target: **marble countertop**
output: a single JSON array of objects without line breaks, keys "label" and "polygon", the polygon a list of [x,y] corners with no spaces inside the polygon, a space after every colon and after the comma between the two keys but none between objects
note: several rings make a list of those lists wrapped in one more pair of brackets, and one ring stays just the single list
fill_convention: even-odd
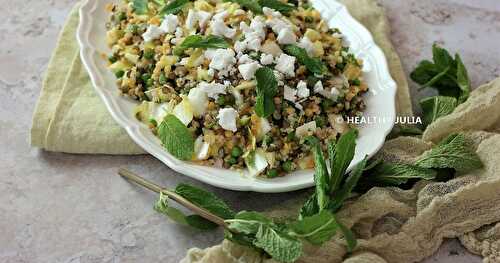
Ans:
[{"label": "marble countertop", "polygon": [[[174,224],[151,209],[155,196],[129,184],[116,176],[117,167],[126,167],[167,187],[182,181],[193,181],[174,172],[151,156],[133,156],[77,155],[45,152],[29,147],[29,131],[33,109],[40,90],[41,81],[59,31],[74,1],[70,0],[38,0],[3,1],[0,7],[0,14],[4,21],[0,26],[0,89],[5,93],[0,98],[0,201],[0,262],[176,262],[183,257],[187,249],[194,246],[205,247],[221,242],[221,232],[200,233]],[[498,48],[500,41],[500,3],[496,0],[469,1],[465,0],[379,0],[386,9],[393,28],[392,39],[408,73],[421,59],[430,57],[431,45],[435,40],[455,52],[459,52],[468,67],[474,87],[500,75]],[[238,209],[262,209],[287,199],[298,193],[274,194],[261,194],[234,192],[210,188],[222,196]],[[480,258],[466,252],[457,241],[451,240],[444,243],[441,249],[424,262],[480,262]],[[415,103],[423,94],[413,87],[412,93]]]}]

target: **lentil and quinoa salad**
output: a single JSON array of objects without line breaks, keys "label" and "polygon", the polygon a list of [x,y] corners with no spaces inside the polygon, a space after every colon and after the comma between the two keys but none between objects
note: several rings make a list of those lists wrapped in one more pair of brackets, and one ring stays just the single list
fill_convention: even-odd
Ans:
[{"label": "lentil and quinoa salad", "polygon": [[359,116],[365,107],[362,95],[369,90],[362,76],[362,62],[351,53],[339,29],[331,29],[307,0],[232,0],[228,1],[216,0],[123,0],[120,4],[107,6],[111,14],[107,27],[107,41],[113,52],[108,58],[110,70],[115,74],[120,93],[140,102],[134,114],[165,142],[161,133],[173,129],[160,128],[167,116],[186,126],[177,136],[187,136],[192,143],[187,155],[180,155],[166,147],[174,156],[207,165],[241,170],[248,168],[250,175],[273,177],[282,176],[294,170],[312,168],[315,164],[305,141],[306,136],[315,135],[325,149],[328,140],[335,140],[341,134],[352,128],[344,121],[346,116]]}]

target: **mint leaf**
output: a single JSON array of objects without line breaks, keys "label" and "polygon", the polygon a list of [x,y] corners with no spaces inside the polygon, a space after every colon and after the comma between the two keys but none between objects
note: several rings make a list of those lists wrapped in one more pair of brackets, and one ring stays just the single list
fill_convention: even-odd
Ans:
[{"label": "mint leaf", "polygon": [[369,182],[370,185],[387,186],[392,185],[397,186],[406,183],[411,179],[418,179],[431,180],[435,178],[437,173],[434,170],[420,167],[414,165],[393,163],[387,163],[382,161],[370,169],[365,169],[365,173],[363,177],[363,181]]},{"label": "mint leaf", "polygon": [[435,44],[433,46],[433,62],[425,60],[420,63],[410,75],[411,79],[417,83],[422,85],[422,89],[427,87],[431,87],[437,90],[440,96],[444,96],[453,97],[457,99],[460,104],[468,98],[470,91],[470,84],[466,69],[459,55],[457,53],[454,59],[449,53],[449,52]]},{"label": "mint leaf", "polygon": [[340,222],[337,219],[336,221],[340,231],[342,232],[347,244],[347,250],[350,254],[352,252],[357,245],[357,241],[353,232],[348,228]]},{"label": "mint leaf", "polygon": [[453,112],[457,105],[457,99],[452,97],[442,96],[432,96],[434,97],[429,97],[421,100],[420,103],[423,113],[423,121],[426,126],[430,124],[439,118],[447,115]]},{"label": "mint leaf", "polygon": [[344,201],[348,198],[355,187],[361,176],[366,165],[367,157],[365,157],[362,161],[355,166],[350,175],[345,181],[341,188],[335,193],[331,203],[330,208],[332,211],[336,211],[342,207]]},{"label": "mint leaf", "polygon": [[256,94],[256,101],[255,110],[256,114],[260,117],[268,117],[274,112],[275,108],[274,101],[274,97],[277,93],[277,89],[278,83],[272,69],[268,67],[262,67],[256,70],[255,76],[257,81]]},{"label": "mint leaf", "polygon": [[302,245],[301,241],[286,234],[278,231],[270,227],[265,225],[261,225],[258,230],[253,243],[255,246],[261,248],[266,252],[274,259],[278,261],[285,262],[294,262],[301,256],[302,252]]},{"label": "mint leaf", "polygon": [[172,1],[166,5],[159,11],[159,15],[163,16],[165,15],[172,14],[176,14],[180,12],[183,8],[190,0],[174,0]]},{"label": "mint leaf", "polygon": [[326,67],[324,63],[318,58],[312,58],[308,55],[306,50],[303,48],[299,47],[296,45],[286,45],[284,48],[285,53],[292,56],[296,57],[298,62],[303,65],[312,73],[318,76],[319,76],[323,75],[326,71]]},{"label": "mint leaf", "polygon": [[160,196],[154,206],[154,210],[160,213],[165,215],[175,222],[180,224],[190,226],[196,228],[200,230],[208,230],[213,229],[218,227],[218,225],[198,215],[192,215],[186,216],[183,212],[176,208],[169,206],[167,196],[160,192]]},{"label": "mint leaf", "polygon": [[330,212],[324,210],[319,213],[315,215],[309,217],[305,217],[299,221],[293,223],[289,225],[292,231],[291,235],[304,239],[311,243],[315,245],[320,245],[330,240],[335,234],[338,226],[333,216]]},{"label": "mint leaf", "polygon": [[299,212],[299,219],[303,219],[302,218],[311,216],[319,212],[319,210],[318,203],[316,198],[316,194],[312,194],[306,201],[302,207]]},{"label": "mint leaf", "polygon": [[133,11],[137,14],[142,15],[147,13],[148,11],[148,0],[134,0],[132,1],[132,5]]},{"label": "mint leaf", "polygon": [[282,2],[278,0],[258,0],[258,3],[263,7],[267,7],[273,9],[282,13],[286,14],[296,9],[295,6]]},{"label": "mint leaf", "polygon": [[169,114],[164,119],[159,126],[157,132],[160,139],[162,143],[169,153],[170,153],[175,157],[181,160],[191,160],[194,150],[194,139],[191,132],[175,115]]},{"label": "mint leaf", "polygon": [[455,55],[455,59],[457,66],[457,83],[460,89],[461,89],[461,93],[458,99],[459,103],[462,103],[466,101],[469,96],[471,88],[471,86],[468,74],[466,69],[459,55],[457,54]]},{"label": "mint leaf", "polygon": [[357,135],[356,131],[353,129],[347,132],[340,137],[335,145],[330,145],[328,148],[330,162],[331,168],[331,185],[330,189],[331,193],[335,193],[338,189],[346,171],[354,156],[356,144],[356,139]]},{"label": "mint leaf", "polygon": [[320,144],[318,139],[314,137],[307,138],[311,145],[314,156],[315,170],[314,176],[315,186],[316,184],[315,191],[315,196],[319,210],[320,211],[328,206],[329,200],[329,185],[330,177],[328,173],[327,167]]},{"label": "mint leaf", "polygon": [[267,225],[271,225],[273,224],[272,220],[261,214],[256,212],[241,211],[232,219],[224,220],[228,224],[228,228],[235,231],[239,233],[250,234],[256,234],[258,231],[260,226],[264,224]]},{"label": "mint leaf", "polygon": [[426,152],[417,160],[415,164],[420,167],[427,168],[451,168],[462,172],[480,168],[482,167],[482,163],[478,156],[471,148],[469,143],[463,134],[452,134],[445,139],[432,149]]},{"label": "mint leaf", "polygon": [[214,194],[203,189],[199,188],[186,184],[179,184],[175,189],[176,193],[185,198],[196,205],[203,208],[224,219],[228,219],[233,218],[235,214],[233,210],[221,199]]},{"label": "mint leaf", "polygon": [[154,210],[169,217],[171,220],[177,223],[184,225],[188,225],[188,224],[185,217],[186,217],[183,212],[176,208],[169,206],[167,196],[160,192],[160,194],[159,198],[154,205]]},{"label": "mint leaf", "polygon": [[185,219],[189,226],[196,228],[200,230],[210,230],[214,229],[218,227],[218,225],[198,215],[190,215],[185,217]]},{"label": "mint leaf", "polygon": [[262,6],[259,5],[258,1],[248,0],[227,0],[227,2],[233,2],[239,4],[240,6],[249,10],[256,14],[262,14]]},{"label": "mint leaf", "polygon": [[224,38],[217,36],[210,35],[205,37],[199,35],[191,35],[186,37],[182,43],[174,48],[173,54],[179,56],[183,54],[186,49],[190,48],[228,48],[229,45]]}]

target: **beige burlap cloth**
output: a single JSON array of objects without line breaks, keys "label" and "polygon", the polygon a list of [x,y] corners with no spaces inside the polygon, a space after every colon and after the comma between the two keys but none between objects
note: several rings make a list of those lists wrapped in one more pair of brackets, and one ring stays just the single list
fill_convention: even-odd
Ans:
[{"label": "beige burlap cloth", "polygon": [[[307,247],[301,262],[408,262],[418,261],[436,251],[444,238],[458,237],[470,252],[482,255],[486,262],[500,262],[500,227],[495,224],[500,218],[500,106],[500,79],[476,89],[467,102],[459,106],[453,114],[442,118],[427,128],[422,139],[405,137],[400,137],[387,142],[379,155],[386,159],[409,162],[431,147],[432,143],[452,132],[465,131],[474,140],[477,151],[485,165],[484,169],[471,174],[464,174],[446,183],[420,182],[413,189],[405,190],[394,188],[375,188],[347,203],[339,214],[340,219],[353,228],[359,240],[359,246],[353,254],[347,255],[342,241],[338,238],[321,247]],[[80,60],[75,35],[78,16],[75,8],[70,15],[62,32],[53,56],[50,62],[34,114],[31,135],[32,145],[46,150],[72,153],[133,154],[144,153],[113,120],[95,93]],[[397,111],[400,116],[412,115],[411,103],[404,71],[388,37],[390,29],[383,10],[374,0],[343,0],[353,16],[366,26],[372,33],[377,43],[387,56],[392,75],[398,84],[397,101]],[[225,241],[220,245],[205,249],[191,249],[183,262],[267,262],[259,254],[250,249]],[[302,201],[302,196],[284,206],[269,209],[271,215],[289,215],[296,212]]]}]

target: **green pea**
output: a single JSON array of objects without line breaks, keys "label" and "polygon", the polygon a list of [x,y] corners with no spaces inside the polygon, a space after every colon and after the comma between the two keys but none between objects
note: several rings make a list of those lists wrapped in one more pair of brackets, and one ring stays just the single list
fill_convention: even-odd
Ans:
[{"label": "green pea", "polygon": [[216,103],[220,106],[224,106],[226,102],[225,97],[223,96],[218,96],[217,101],[216,99]]},{"label": "green pea", "polygon": [[241,148],[237,146],[234,146],[231,151],[231,156],[236,158],[240,156],[241,156],[241,155],[243,152]]},{"label": "green pea", "polygon": [[145,84],[146,84],[146,87],[152,87],[154,84],[154,80],[151,78],[147,80]]},{"label": "green pea", "polygon": [[123,70],[119,70],[115,72],[115,76],[118,78],[120,78],[124,76],[125,72]]},{"label": "green pea", "polygon": [[108,57],[108,61],[111,63],[115,63],[118,59],[115,55],[111,55]]},{"label": "green pea", "polygon": [[154,118],[150,118],[149,121],[149,123],[156,127],[157,126],[158,126],[157,122]]},{"label": "green pea", "polygon": [[287,161],[282,164],[282,168],[285,172],[289,172],[293,171],[295,167],[294,168],[294,163],[291,161],[289,160]]},{"label": "green pea", "polygon": [[233,165],[237,163],[238,162],[237,158],[233,157],[230,157],[227,162],[231,165]]},{"label": "green pea", "polygon": [[144,83],[145,83],[151,78],[151,74],[147,73],[145,73],[141,75],[141,78]]},{"label": "green pea", "polygon": [[293,132],[288,133],[287,135],[287,139],[288,141],[292,141],[295,140],[296,136],[295,137],[295,132],[291,131]]},{"label": "green pea", "polygon": [[267,177],[269,178],[273,178],[278,177],[279,174],[277,169],[269,169],[266,174]]},{"label": "green pea", "polygon": [[164,73],[161,73],[159,77],[159,82],[162,86],[163,85],[167,84],[167,79]]},{"label": "green pea", "polygon": [[247,126],[245,125],[249,124],[250,120],[250,117],[248,116],[244,116],[240,118],[239,122],[241,126]]},{"label": "green pea", "polygon": [[355,86],[360,86],[361,85],[361,81],[358,79],[353,79],[355,80],[351,80],[351,84]]},{"label": "green pea", "polygon": [[146,59],[150,60],[154,59],[155,54],[154,50],[150,49],[148,49],[144,51],[143,56]]}]

